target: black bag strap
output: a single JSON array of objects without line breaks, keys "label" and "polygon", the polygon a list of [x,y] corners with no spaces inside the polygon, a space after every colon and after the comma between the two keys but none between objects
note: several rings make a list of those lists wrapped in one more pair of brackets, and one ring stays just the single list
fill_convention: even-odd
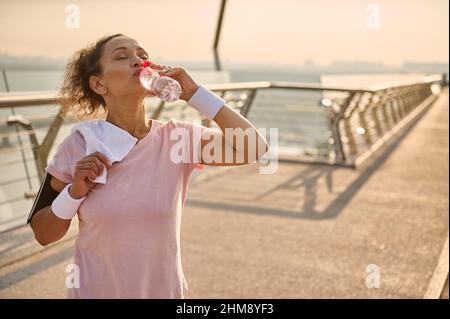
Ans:
[{"label": "black bag strap", "polygon": [[46,172],[41,182],[39,190],[27,219],[27,225],[31,222],[32,217],[41,209],[52,204],[53,200],[59,195],[59,192],[55,190],[51,187],[50,182],[52,175]]}]

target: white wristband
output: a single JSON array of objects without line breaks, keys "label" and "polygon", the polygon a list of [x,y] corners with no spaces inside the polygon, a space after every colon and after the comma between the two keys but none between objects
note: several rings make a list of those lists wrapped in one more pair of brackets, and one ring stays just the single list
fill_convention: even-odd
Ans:
[{"label": "white wristband", "polygon": [[82,202],[85,198],[85,196],[79,199],[74,199],[70,194],[68,190],[72,184],[68,184],[54,200],[51,206],[53,213],[58,217],[62,219],[72,219],[77,213],[78,209]]},{"label": "white wristband", "polygon": [[192,97],[189,99],[188,104],[196,109],[210,120],[213,120],[216,115],[219,111],[225,104],[225,100],[221,98],[217,95],[204,87],[200,85],[199,87]]}]

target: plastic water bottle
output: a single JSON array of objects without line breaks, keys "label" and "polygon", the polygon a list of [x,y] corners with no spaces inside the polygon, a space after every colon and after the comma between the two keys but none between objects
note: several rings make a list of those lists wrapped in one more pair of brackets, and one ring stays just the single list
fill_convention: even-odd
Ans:
[{"label": "plastic water bottle", "polygon": [[179,99],[181,95],[182,91],[180,84],[175,80],[169,77],[165,76],[160,76],[157,71],[149,67],[150,62],[145,61],[142,67],[143,67],[139,75],[139,79],[142,86],[148,90],[152,91],[157,97],[166,102],[173,102]]}]

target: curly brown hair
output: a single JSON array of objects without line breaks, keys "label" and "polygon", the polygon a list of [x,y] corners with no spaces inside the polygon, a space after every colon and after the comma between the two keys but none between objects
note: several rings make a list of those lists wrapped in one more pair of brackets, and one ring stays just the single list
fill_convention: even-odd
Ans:
[{"label": "curly brown hair", "polygon": [[66,111],[73,110],[78,120],[86,118],[94,118],[98,116],[102,113],[106,113],[107,109],[103,97],[92,90],[89,83],[90,76],[95,75],[100,75],[102,71],[100,63],[100,59],[103,53],[105,44],[110,40],[117,37],[126,35],[118,33],[116,34],[102,37],[94,43],[76,52],[72,58],[67,64],[62,87],[59,91],[57,98],[57,103],[61,105]]}]

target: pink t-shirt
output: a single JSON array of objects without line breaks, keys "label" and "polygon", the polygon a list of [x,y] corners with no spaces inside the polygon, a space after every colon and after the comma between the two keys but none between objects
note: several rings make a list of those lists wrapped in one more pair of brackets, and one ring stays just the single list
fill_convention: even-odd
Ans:
[{"label": "pink t-shirt", "polygon": [[[182,211],[185,202],[189,179],[194,168],[203,169],[204,165],[195,162],[191,154],[188,162],[174,163],[170,156],[172,146],[176,143],[187,143],[186,146],[192,153],[195,129],[202,135],[210,129],[197,123],[172,119],[166,122],[153,119],[150,132],[140,140],[121,162],[115,162],[108,172],[106,184],[97,184],[86,196],[77,213],[79,221],[79,231],[75,244],[74,264],[78,266],[80,288],[67,288],[66,298],[183,298],[184,290],[188,289],[182,268],[180,246],[180,230]],[[46,172],[67,183],[72,183],[76,162],[86,156],[84,137],[78,132],[72,132],[59,144],[55,155],[46,168]],[[189,133],[189,139],[171,140],[170,135],[175,128],[185,128]]]}]

